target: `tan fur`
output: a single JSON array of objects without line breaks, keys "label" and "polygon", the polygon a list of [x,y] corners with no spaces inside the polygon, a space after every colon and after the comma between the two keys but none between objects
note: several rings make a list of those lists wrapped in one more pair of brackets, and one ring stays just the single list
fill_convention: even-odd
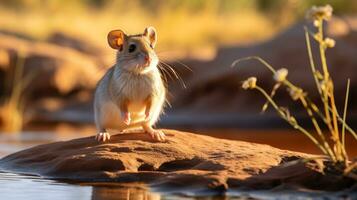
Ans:
[{"label": "tan fur", "polygon": [[[105,141],[106,137],[111,138],[107,132],[108,129],[124,130],[128,129],[141,127],[156,139],[161,141],[165,135],[152,128],[158,119],[162,111],[165,100],[165,89],[160,72],[157,67],[158,59],[153,49],[156,42],[156,31],[152,28],[146,28],[143,35],[127,36],[121,30],[113,31],[108,34],[108,43],[113,48],[118,49],[117,58],[117,62],[104,76],[99,82],[95,92],[94,105],[95,121],[98,131],[97,139]],[[129,46],[135,44],[137,51],[130,53]],[[130,119],[130,125],[124,121]],[[147,63],[147,57],[151,60]],[[118,40],[117,36],[121,36]]]}]

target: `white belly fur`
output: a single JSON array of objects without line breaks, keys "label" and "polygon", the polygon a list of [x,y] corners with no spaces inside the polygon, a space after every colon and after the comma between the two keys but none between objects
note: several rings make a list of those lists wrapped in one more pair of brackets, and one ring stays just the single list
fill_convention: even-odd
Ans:
[{"label": "white belly fur", "polygon": [[[153,81],[153,78],[148,77],[139,79],[134,77],[121,77],[115,80],[119,80],[118,85],[119,89],[115,88],[112,92],[116,93],[115,96],[123,96],[127,97],[129,101],[128,110],[130,114],[131,118],[130,125],[125,124],[123,119],[122,114],[118,106],[114,104],[107,91],[109,81],[109,72],[107,75],[99,85],[99,89],[96,93],[95,107],[99,109],[96,109],[96,121],[97,127],[101,127],[108,129],[122,130],[141,127],[145,119],[145,110],[146,106],[144,102],[146,97],[150,94],[159,94],[160,98],[152,103],[151,111],[153,111],[152,116],[151,123],[152,125],[156,121],[160,114],[165,97],[165,93],[164,88],[162,85],[161,79]],[[131,84],[119,84],[125,82],[120,78],[126,78],[130,79]]]},{"label": "white belly fur", "polygon": [[125,130],[123,129],[135,128],[141,126],[141,123],[144,122],[145,116],[145,105],[142,103],[133,103],[129,104],[129,110],[131,117],[131,124],[129,125],[125,124],[122,117],[121,112],[115,104],[107,102],[102,108],[101,113],[101,119],[103,124],[105,128],[110,129]]}]

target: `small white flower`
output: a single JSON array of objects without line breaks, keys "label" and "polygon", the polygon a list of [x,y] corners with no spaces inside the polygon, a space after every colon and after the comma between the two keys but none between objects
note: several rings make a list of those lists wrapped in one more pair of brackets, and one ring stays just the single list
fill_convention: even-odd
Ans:
[{"label": "small white flower", "polygon": [[318,27],[320,25],[320,21],[318,20],[314,20],[313,23],[315,27]]},{"label": "small white flower", "polygon": [[280,82],[281,82],[285,81],[288,74],[288,70],[286,68],[282,68],[278,70],[277,70],[273,77],[275,81]]},{"label": "small white flower", "polygon": [[299,99],[305,95],[305,94],[302,89],[289,89],[289,93],[292,99],[295,101]]},{"label": "small white flower", "polygon": [[334,40],[330,38],[325,38],[324,42],[326,46],[326,47],[331,48],[333,48],[334,47],[336,43],[335,40]]},{"label": "small white flower", "polygon": [[308,10],[306,14],[306,18],[314,20],[324,20],[328,21],[331,17],[332,15],[333,9],[330,5],[327,5],[323,6],[311,6],[313,7],[309,10]]},{"label": "small white flower", "polygon": [[243,82],[242,87],[242,88],[246,90],[249,89],[254,89],[256,86],[257,78],[255,77],[251,77],[249,78]]}]

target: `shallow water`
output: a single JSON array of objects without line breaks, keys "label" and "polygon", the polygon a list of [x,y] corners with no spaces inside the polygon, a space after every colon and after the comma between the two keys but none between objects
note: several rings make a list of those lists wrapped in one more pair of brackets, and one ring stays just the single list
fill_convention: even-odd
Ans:
[{"label": "shallow water", "polygon": [[[231,200],[250,199],[260,199],[273,200],[277,199],[281,200],[290,199],[319,199],[323,200],[330,199],[344,199],[345,194],[341,193],[312,192],[310,191],[255,191],[250,192],[234,191],[229,191],[224,195],[221,196],[216,194],[205,191],[201,192],[185,191],[155,191],[151,190],[144,185],[119,185],[114,183],[100,184],[91,183],[91,185],[85,183],[79,184],[72,184],[60,182],[53,180],[44,179],[36,176],[32,176],[1,172],[0,173],[0,199],[9,200],[50,200],[112,200],[116,199],[121,200],[158,200],[162,199],[175,200],[187,199],[192,200],[205,199],[224,200],[233,199]],[[353,199],[357,198],[357,193],[355,194],[350,194],[347,199]]]},{"label": "shallow water", "polygon": [[[121,185],[114,183],[79,183],[73,184],[44,179],[40,177],[9,173],[0,172],[0,200],[20,200],[24,199],[29,200],[43,200],[47,199],[56,200],[61,200],[65,199],[72,200],[103,200],[120,199],[143,200],[174,199],[261,199],[303,199],[307,198],[314,199],[341,199],[345,195],[342,193],[331,193],[311,191],[291,191],[284,189],[280,189],[272,191],[256,191],[252,192],[232,191],[228,191],[223,197],[216,194],[205,191],[174,191],[160,190],[160,188],[150,188],[145,185],[134,184],[126,185]],[[4,156],[17,151],[40,144],[56,141],[72,139],[89,135],[91,131],[81,133],[75,132],[51,132],[37,131],[35,132],[25,132],[16,135],[0,134],[0,157]],[[234,134],[233,131],[227,131],[225,137],[231,139],[244,138],[249,141],[248,137],[239,131]],[[357,194],[348,193],[357,199]],[[215,135],[215,132],[206,132],[210,135]],[[258,143],[261,137],[255,137]],[[217,136],[223,137],[221,134]],[[235,138],[231,138],[235,134]]]}]

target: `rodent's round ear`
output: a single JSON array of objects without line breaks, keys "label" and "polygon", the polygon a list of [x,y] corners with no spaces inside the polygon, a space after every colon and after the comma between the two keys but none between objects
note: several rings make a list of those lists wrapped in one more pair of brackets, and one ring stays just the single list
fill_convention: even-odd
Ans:
[{"label": "rodent's round ear", "polygon": [[113,30],[108,33],[107,38],[109,46],[113,48],[114,49],[118,49],[120,52],[123,48],[123,46],[126,36],[126,34],[121,30]]},{"label": "rodent's round ear", "polygon": [[148,37],[148,38],[150,42],[150,44],[152,47],[153,48],[155,47],[157,40],[157,36],[156,29],[154,27],[150,26],[151,27],[147,27],[144,31],[144,34],[143,35],[147,37]]}]

